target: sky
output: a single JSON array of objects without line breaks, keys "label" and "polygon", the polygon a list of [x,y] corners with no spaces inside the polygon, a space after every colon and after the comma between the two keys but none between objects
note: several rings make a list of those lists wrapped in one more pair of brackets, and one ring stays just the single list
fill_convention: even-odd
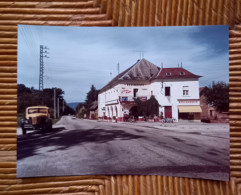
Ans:
[{"label": "sky", "polygon": [[72,27],[50,26],[22,25],[18,25],[18,84],[24,84],[28,87],[33,87],[38,90],[39,82],[39,71],[40,45],[45,45],[48,49],[48,58],[44,58],[44,88],[60,87],[65,93],[64,97],[67,102],[83,102],[92,84],[98,89],[104,87],[118,72],[117,64],[119,63],[120,73],[133,65],[137,60],[143,57],[140,53],[144,53],[144,58],[156,65],[163,68],[174,67],[178,67],[181,63],[184,68],[193,73],[202,76],[200,79],[200,87],[205,86],[210,86],[214,80],[216,82],[220,81],[229,82],[229,37],[228,26],[199,26],[177,27]]}]

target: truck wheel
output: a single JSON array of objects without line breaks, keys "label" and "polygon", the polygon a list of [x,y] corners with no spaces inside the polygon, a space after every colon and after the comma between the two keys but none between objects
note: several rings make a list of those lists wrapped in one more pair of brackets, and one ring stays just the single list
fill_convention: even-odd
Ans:
[{"label": "truck wheel", "polygon": [[26,135],[26,130],[23,126],[22,128],[22,134],[25,135]]},{"label": "truck wheel", "polygon": [[46,132],[48,128],[46,124],[44,125],[43,125],[41,129],[42,129],[43,132]]},{"label": "truck wheel", "polygon": [[52,122],[50,122],[48,129],[50,132],[52,129]]},{"label": "truck wheel", "polygon": [[52,120],[49,120],[47,124],[47,130],[50,131],[52,130]]}]

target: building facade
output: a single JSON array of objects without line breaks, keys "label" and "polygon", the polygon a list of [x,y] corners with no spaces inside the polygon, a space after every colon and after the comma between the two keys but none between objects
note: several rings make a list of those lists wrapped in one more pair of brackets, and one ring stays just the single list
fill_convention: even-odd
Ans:
[{"label": "building facade", "polygon": [[98,97],[98,114],[99,118],[111,118],[115,117],[118,121],[123,121],[124,116],[130,114],[135,106],[134,98],[139,98],[143,101],[148,100],[152,95],[156,98],[159,104],[159,116],[163,116],[165,118],[172,118],[178,121],[179,119],[190,120],[200,120],[200,112],[201,114],[199,91],[199,80],[200,76],[194,74],[181,67],[171,68],[161,68],[144,59],[137,61],[135,64],[112,79],[109,83],[100,90]]}]

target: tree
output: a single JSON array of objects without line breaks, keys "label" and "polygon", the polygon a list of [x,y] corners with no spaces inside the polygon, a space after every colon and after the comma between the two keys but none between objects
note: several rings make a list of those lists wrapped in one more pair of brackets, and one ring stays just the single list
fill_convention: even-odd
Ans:
[{"label": "tree", "polygon": [[81,107],[77,114],[77,117],[80,118],[84,118],[85,114],[87,114],[87,111],[83,105],[82,109]]},{"label": "tree", "polygon": [[64,115],[68,115],[69,114],[74,115],[75,114],[75,110],[70,107],[66,104],[66,101],[65,103],[65,108],[63,114]]},{"label": "tree", "polygon": [[229,85],[224,82],[216,82],[218,83],[213,82],[212,86],[204,89],[203,94],[204,94],[206,103],[216,108],[217,111],[223,112],[227,112],[229,109]]},{"label": "tree", "polygon": [[97,100],[98,100],[98,96],[99,90],[96,89],[94,85],[92,85],[89,92],[87,94],[85,102],[85,106],[88,111],[89,111],[90,107],[91,107],[91,103]]},{"label": "tree", "polygon": [[159,104],[155,97],[153,96],[151,96],[149,100],[145,101],[140,100],[140,98],[135,99],[136,107],[137,105],[138,115],[141,116],[149,116],[153,117],[154,115],[158,116],[159,114]]},{"label": "tree", "polygon": [[[53,104],[54,92],[54,88],[47,88],[42,91],[32,88],[34,87],[29,88],[27,87],[23,84],[18,84],[17,86],[18,92],[17,97],[18,95],[18,114],[22,114],[24,113],[26,108],[30,106],[39,106],[43,105],[49,107],[51,111],[51,114],[53,114],[53,110],[54,106]],[[62,89],[58,88],[56,88],[56,99],[58,98],[61,100],[59,101],[64,101],[63,98],[64,91]],[[74,110],[73,112],[67,108],[66,108],[68,112],[74,113]],[[60,113],[61,115],[63,114],[62,109],[60,109]]]},{"label": "tree", "polygon": [[84,105],[84,103],[80,102],[82,103],[79,103],[76,107],[75,111],[76,111],[77,114],[78,112]]},{"label": "tree", "polygon": [[149,116],[153,117],[154,115],[158,116],[159,114],[159,104],[155,97],[153,96],[151,96],[149,100],[147,102],[147,108],[149,115]]}]

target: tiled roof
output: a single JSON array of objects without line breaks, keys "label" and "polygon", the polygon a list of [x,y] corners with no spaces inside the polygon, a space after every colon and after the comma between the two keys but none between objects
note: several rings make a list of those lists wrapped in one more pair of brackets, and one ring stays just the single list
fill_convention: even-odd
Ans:
[{"label": "tiled roof", "polygon": [[172,79],[189,78],[199,78],[202,76],[196,75],[194,74],[181,67],[178,67],[174,68],[162,68],[160,72],[155,78],[156,79]]},{"label": "tiled roof", "polygon": [[143,60],[138,61],[134,66],[121,77],[118,79],[123,80],[150,80],[155,74],[159,72],[160,68],[157,66],[153,64],[145,59],[141,59]]},{"label": "tiled roof", "polygon": [[90,110],[96,110],[98,107],[98,102],[96,101],[92,102],[91,105]]},{"label": "tiled roof", "polygon": [[191,78],[200,78],[201,76],[196,75],[192,73],[181,67],[173,68],[161,68],[153,64],[145,59],[141,59],[143,60],[139,60],[133,65],[115,77],[105,86],[99,91],[102,92],[111,88],[119,82],[124,80],[131,81],[150,81],[156,79],[170,79]]},{"label": "tiled roof", "polygon": [[143,60],[138,60],[135,64],[118,75],[114,78],[105,86],[100,90],[100,92],[104,91],[112,87],[119,81],[127,80],[144,81],[150,80],[153,77],[159,72],[160,68],[145,59],[141,59]]}]

